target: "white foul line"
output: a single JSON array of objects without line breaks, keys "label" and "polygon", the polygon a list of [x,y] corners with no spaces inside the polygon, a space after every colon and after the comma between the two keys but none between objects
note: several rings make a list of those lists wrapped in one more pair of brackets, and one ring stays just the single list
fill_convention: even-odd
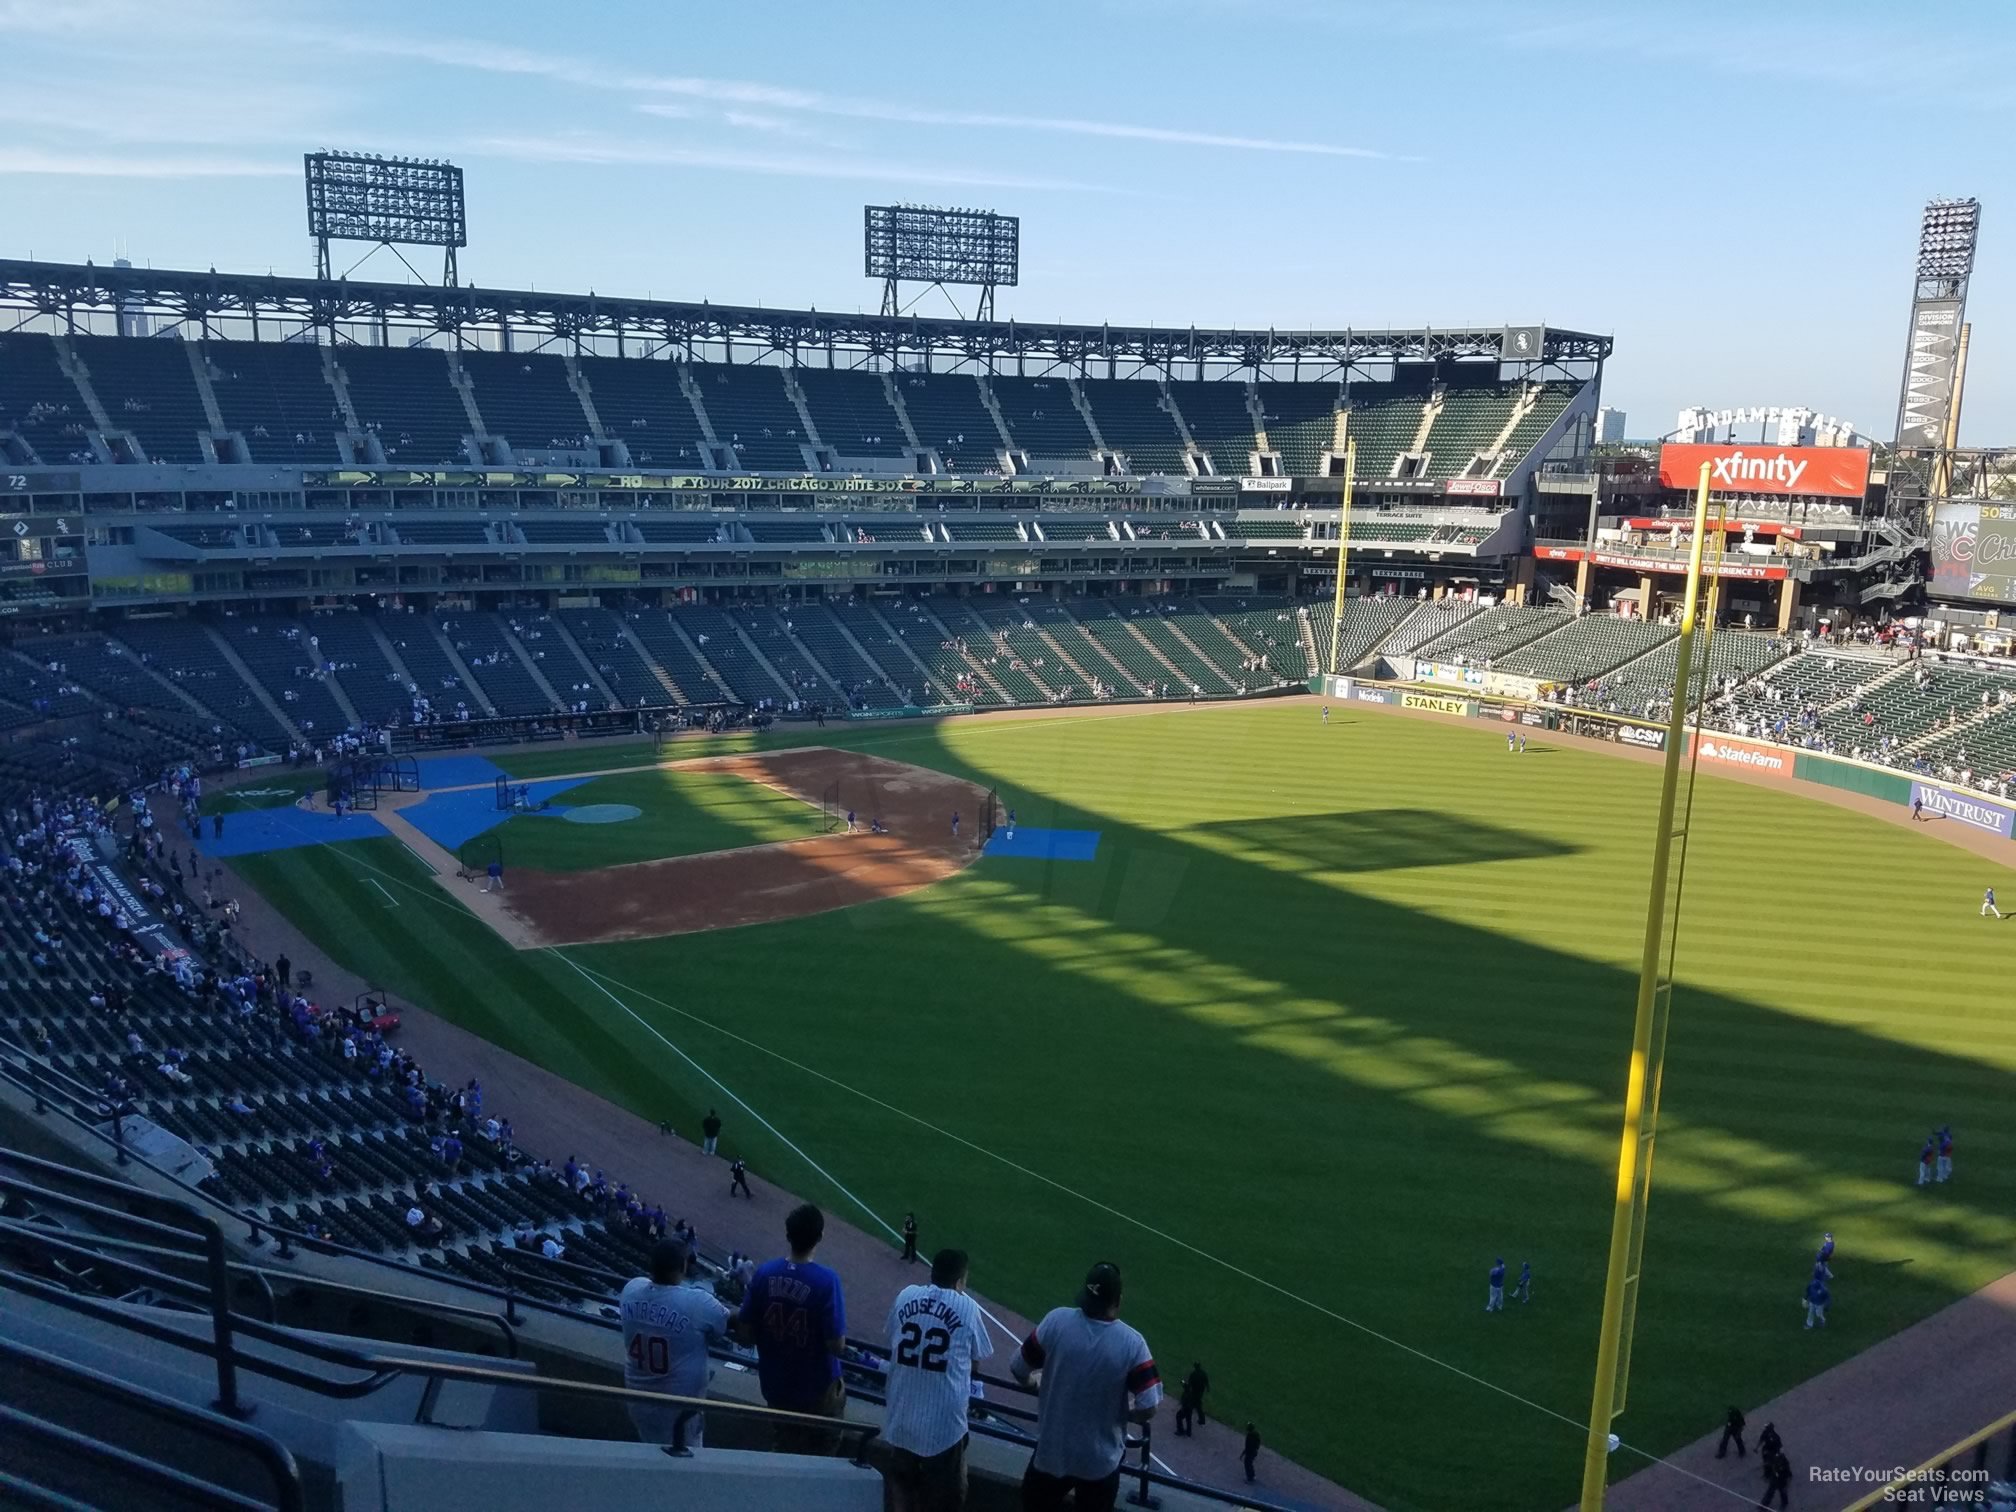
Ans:
[{"label": "white foul line", "polygon": [[897,1230],[835,1178],[746,1102],[599,981],[594,974],[581,967],[559,949],[549,947],[548,952],[578,973],[641,1027],[688,1064],[730,1100],[746,1112],[851,1202],[858,1207],[893,1237],[900,1237]]}]

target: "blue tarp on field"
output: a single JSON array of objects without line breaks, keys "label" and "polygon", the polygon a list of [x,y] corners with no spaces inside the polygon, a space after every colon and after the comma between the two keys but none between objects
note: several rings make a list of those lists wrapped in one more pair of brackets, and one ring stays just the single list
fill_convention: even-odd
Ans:
[{"label": "blue tarp on field", "polygon": [[1095,831],[1050,829],[1018,825],[1013,831],[999,827],[983,849],[986,856],[1089,862],[1095,859],[1100,833]]}]

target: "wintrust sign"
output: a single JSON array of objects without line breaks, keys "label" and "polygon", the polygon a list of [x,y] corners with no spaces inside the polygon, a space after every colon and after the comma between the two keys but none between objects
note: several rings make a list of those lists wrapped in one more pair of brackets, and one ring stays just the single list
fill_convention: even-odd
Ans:
[{"label": "wintrust sign", "polygon": [[1677,443],[1661,446],[1659,479],[1665,487],[1688,490],[1697,484],[1702,463],[1710,467],[1710,486],[1714,491],[1859,499],[1867,493],[1870,464],[1870,450],[1856,447],[1753,447]]},{"label": "wintrust sign", "polygon": [[1791,753],[1710,734],[1696,737],[1697,755],[1703,761],[1751,771],[1769,776],[1788,779],[1794,774]]},{"label": "wintrust sign", "polygon": [[1983,801],[1946,789],[1914,781],[1912,785],[1912,807],[1935,817],[1956,820],[1967,826],[2008,839],[2016,827],[2016,814],[2004,806]]}]

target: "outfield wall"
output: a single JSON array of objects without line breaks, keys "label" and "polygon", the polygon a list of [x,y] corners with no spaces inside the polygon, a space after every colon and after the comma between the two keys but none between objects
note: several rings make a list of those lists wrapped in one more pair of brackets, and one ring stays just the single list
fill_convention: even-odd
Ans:
[{"label": "outfield wall", "polygon": [[[1921,805],[1924,813],[2016,842],[2016,807],[1972,790],[1863,762],[1710,730],[1690,733],[1685,755],[1695,756],[1703,770],[1742,771],[1754,776],[1834,788],[1902,806]],[[1435,690],[1342,677],[1312,679],[1312,690],[1343,702],[1367,702],[1554,730],[1650,750],[1665,750],[1668,731],[1654,722],[1513,698],[1460,698]]]}]

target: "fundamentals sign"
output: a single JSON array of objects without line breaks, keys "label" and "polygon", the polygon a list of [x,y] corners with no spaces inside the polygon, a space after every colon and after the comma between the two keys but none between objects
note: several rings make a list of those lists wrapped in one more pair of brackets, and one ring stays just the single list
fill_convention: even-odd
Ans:
[{"label": "fundamentals sign", "polygon": [[1860,500],[1868,490],[1871,452],[1863,447],[1773,447],[1765,445],[1717,445],[1668,443],[1660,449],[1660,481],[1663,486],[1682,490],[1696,487],[1703,462],[1710,465],[1710,490],[1788,496],[1815,496]]}]

